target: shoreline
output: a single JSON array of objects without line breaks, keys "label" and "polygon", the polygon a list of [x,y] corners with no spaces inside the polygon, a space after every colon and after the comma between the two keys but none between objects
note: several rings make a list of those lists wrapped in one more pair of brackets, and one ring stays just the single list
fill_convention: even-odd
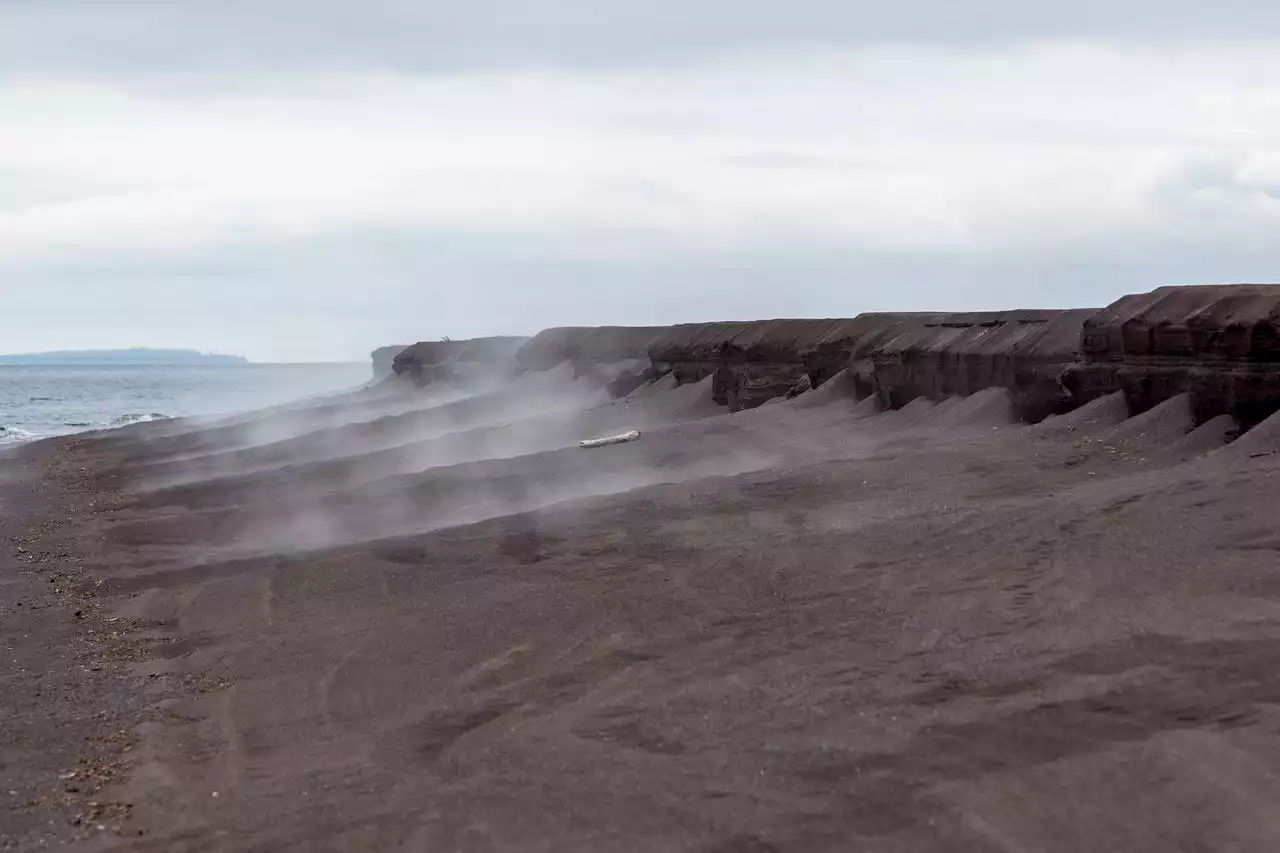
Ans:
[{"label": "shoreline", "polygon": [[[26,445],[0,455],[0,560],[8,740],[0,744],[0,844],[28,851],[66,840],[85,850],[203,851],[814,851],[866,849],[919,853],[998,849],[1271,850],[1280,844],[1280,779],[1280,587],[1274,497],[1280,470],[1280,413],[1259,417],[1250,430],[1212,401],[1250,413],[1251,398],[1166,387],[1110,390],[1043,419],[1045,375],[1006,368],[1058,363],[1063,347],[1027,362],[1026,329],[951,320],[945,326],[893,320],[872,357],[792,392],[796,327],[780,325],[738,359],[688,348],[661,378],[627,355],[651,333],[555,332],[532,351],[546,369],[495,372],[483,346],[423,347],[398,362],[414,381],[282,406],[213,422],[171,420]],[[984,350],[988,373],[939,357],[926,372],[906,356],[945,337],[952,353],[989,341],[992,328],[1016,356]],[[988,383],[972,392],[904,395],[932,381]],[[723,336],[759,332],[716,328],[706,345],[723,354]],[[635,439],[585,450],[579,442],[610,435]]]},{"label": "shoreline", "polygon": [[87,477],[76,470],[74,450],[51,441],[14,450],[2,456],[4,480],[0,490],[5,509],[0,524],[0,575],[4,580],[4,655],[13,663],[5,672],[6,741],[3,782],[6,810],[0,842],[21,849],[44,847],[47,843],[95,839],[108,830],[122,831],[131,809],[109,799],[110,788],[121,780],[144,701],[126,670],[127,649],[101,611],[93,574],[73,541],[76,533],[93,515],[94,490]]}]

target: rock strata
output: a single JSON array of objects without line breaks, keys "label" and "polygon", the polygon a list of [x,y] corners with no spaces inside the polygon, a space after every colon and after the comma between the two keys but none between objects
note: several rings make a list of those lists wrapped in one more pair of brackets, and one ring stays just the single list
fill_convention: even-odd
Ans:
[{"label": "rock strata", "polygon": [[1117,391],[1123,391],[1133,412],[1142,412],[1180,394],[1188,394],[1196,423],[1203,423],[1219,415],[1230,414],[1247,427],[1260,423],[1280,408],[1280,285],[1223,285],[1163,287],[1149,293],[1126,296],[1087,320],[1082,331],[1082,358],[1070,371],[1067,381],[1078,403]]},{"label": "rock strata", "polygon": [[774,398],[801,393],[809,387],[818,387],[846,368],[853,351],[862,343],[872,339],[886,327],[902,322],[915,315],[889,314],[866,314],[850,319],[779,319],[762,321],[691,324],[672,326],[654,339],[648,350],[656,371],[672,370],[681,383],[696,381],[710,375],[713,379],[713,399],[735,411],[753,408]]},{"label": "rock strata", "polygon": [[[937,402],[990,389],[1006,389],[1017,417],[1032,424],[1119,392],[1134,415],[1186,393],[1196,425],[1227,414],[1247,428],[1266,419],[1280,408],[1280,285],[1169,287],[1125,297],[1105,309],[1040,310],[958,313],[869,313],[846,319],[790,319],[682,324],[668,327],[566,327],[547,329],[531,338],[490,338],[417,344],[393,355],[392,371],[421,385],[460,374],[466,365],[511,372],[543,371],[570,362],[575,377],[593,376],[618,398],[669,374],[678,385],[709,380],[713,401],[734,411],[757,407],[773,399],[799,396],[842,372],[854,398],[875,397],[884,409],[900,409],[919,398]],[[386,361],[385,349],[374,355]]]},{"label": "rock strata", "polygon": [[1073,408],[1074,402],[1062,379],[1077,359],[1083,324],[1097,309],[1072,310],[1028,310],[887,317],[884,322],[859,344],[853,354],[853,366],[861,395],[877,394],[886,408],[900,408],[919,396],[938,401],[954,395],[966,396],[988,388],[1003,388],[1012,393],[1017,416],[1031,424]]}]

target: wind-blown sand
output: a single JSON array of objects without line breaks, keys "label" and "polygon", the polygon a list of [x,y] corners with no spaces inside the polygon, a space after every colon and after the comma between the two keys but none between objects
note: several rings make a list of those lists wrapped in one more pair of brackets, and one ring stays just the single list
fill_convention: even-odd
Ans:
[{"label": "wind-blown sand", "polygon": [[[0,746],[0,842],[23,849],[78,838],[83,848],[152,851],[885,851],[1275,851],[1280,843],[1280,528],[1275,503],[1280,458],[1274,418],[1230,445],[1231,424],[1216,420],[1193,431],[1183,399],[1129,420],[1118,394],[1031,428],[1015,423],[1006,391],[880,412],[829,385],[783,403],[732,415],[710,404],[708,385],[653,384],[615,402],[559,374],[511,390],[324,401],[207,429],[174,422],[23,448],[0,461],[6,724]],[[576,441],[641,428],[639,442],[586,451]]]}]

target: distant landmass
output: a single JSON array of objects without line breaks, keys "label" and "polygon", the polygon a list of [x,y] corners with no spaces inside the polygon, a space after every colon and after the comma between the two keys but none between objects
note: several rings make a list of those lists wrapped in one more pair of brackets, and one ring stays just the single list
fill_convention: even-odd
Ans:
[{"label": "distant landmass", "polygon": [[69,350],[27,354],[0,355],[0,365],[238,365],[249,364],[248,360],[240,356],[201,352],[194,350],[170,349],[131,348],[118,350]]}]

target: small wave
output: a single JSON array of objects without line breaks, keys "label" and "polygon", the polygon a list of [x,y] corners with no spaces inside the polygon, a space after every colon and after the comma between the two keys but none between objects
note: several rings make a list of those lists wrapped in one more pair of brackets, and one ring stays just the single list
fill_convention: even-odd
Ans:
[{"label": "small wave", "polygon": [[126,414],[118,417],[109,422],[108,426],[113,427],[119,427],[142,423],[152,422],[156,421],[169,420],[170,416],[159,413],[147,413],[145,414]]},{"label": "small wave", "polygon": [[30,441],[77,431],[112,429],[142,423],[170,420],[171,416],[158,413],[130,413],[105,421],[90,422],[86,421],[68,421],[61,425],[67,429],[56,429],[50,434],[37,433],[15,426],[0,426],[0,444],[13,444]]},{"label": "small wave", "polygon": [[15,443],[31,441],[43,437],[36,433],[31,432],[18,427],[6,427],[0,426],[0,443]]}]

